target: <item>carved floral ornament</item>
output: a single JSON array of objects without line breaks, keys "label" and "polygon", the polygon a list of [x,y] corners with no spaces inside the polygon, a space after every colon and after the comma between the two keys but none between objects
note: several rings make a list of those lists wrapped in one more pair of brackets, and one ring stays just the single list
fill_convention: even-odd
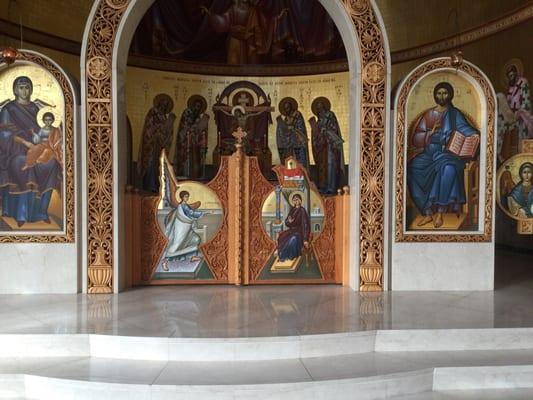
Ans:
[{"label": "carved floral ornament", "polygon": [[[99,0],[90,28],[85,57],[86,61],[86,107],[87,113],[86,128],[88,220],[87,228],[89,276],[89,292],[111,292],[113,260],[113,159],[112,155],[113,115],[111,78],[112,52],[117,30],[126,8],[132,0]],[[359,244],[360,250],[361,290],[382,290],[384,238],[384,211],[385,110],[387,66],[384,41],[379,22],[369,0],[342,0],[342,4],[350,17],[359,38],[362,79],[360,140],[361,145],[360,206]],[[91,268],[108,268],[109,274],[91,274]]]},{"label": "carved floral ornament", "polygon": [[[395,128],[396,147],[395,172],[395,242],[490,242],[492,238],[494,163],[494,146],[496,103],[491,84],[478,68],[467,62],[457,64],[452,57],[434,59],[424,63],[413,70],[399,88],[396,103]],[[432,231],[433,233],[408,232],[405,227],[407,194],[406,179],[406,138],[408,134],[407,108],[411,91],[419,82],[429,74],[441,71],[455,73],[461,72],[476,81],[481,89],[480,97],[486,111],[486,129],[482,128],[481,133],[486,135],[486,144],[480,153],[482,158],[485,153],[485,177],[484,181],[480,179],[479,185],[485,185],[485,196],[483,204],[479,198],[479,217],[484,220],[483,231],[478,232],[460,231],[445,232],[441,231]]]}]

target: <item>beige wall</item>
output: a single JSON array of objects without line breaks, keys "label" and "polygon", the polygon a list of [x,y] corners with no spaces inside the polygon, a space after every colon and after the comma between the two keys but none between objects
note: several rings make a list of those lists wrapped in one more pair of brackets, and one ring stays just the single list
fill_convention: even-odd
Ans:
[{"label": "beige wall", "polygon": [[[259,85],[271,98],[274,109],[272,113],[273,124],[269,127],[269,144],[273,158],[273,163],[277,164],[279,160],[275,139],[276,125],[275,119],[279,115],[278,104],[281,99],[288,96],[296,99],[299,104],[299,109],[306,121],[313,116],[311,109],[311,103],[315,97],[326,96],[331,101],[331,109],[337,116],[345,143],[344,148],[346,164],[349,159],[349,137],[348,133],[349,111],[348,107],[349,89],[349,72],[340,73],[293,77],[226,77],[207,75],[197,75],[156,71],[128,66],[126,85],[127,113],[132,126],[133,140],[133,159],[136,160],[140,143],[145,116],[152,106],[154,96],[160,93],[166,93],[174,99],[174,112],[177,118],[174,128],[175,136],[180,118],[189,97],[194,94],[199,94],[206,98],[208,105],[206,113],[210,116],[209,127],[207,164],[211,162],[212,153],[217,142],[217,132],[212,109],[216,96],[222,92],[230,83],[241,80],[249,80]],[[308,137],[310,135],[310,127],[307,122]],[[310,148],[309,154],[312,161],[312,152]],[[168,159],[173,160],[172,152]]]},{"label": "beige wall", "polygon": [[[54,50],[26,42],[22,43],[24,49],[36,51],[48,57],[64,69],[69,74],[79,82],[80,78],[80,57],[70,54]],[[20,41],[14,39],[3,37],[0,41],[0,47],[7,46],[15,48],[20,48]]]},{"label": "beige wall", "polygon": [[[505,87],[503,79],[503,67],[508,60],[515,58],[519,58],[523,61],[524,67],[524,75],[531,81],[533,81],[533,53],[531,53],[531,37],[533,29],[533,20],[530,20],[510,29],[460,48],[463,51],[465,59],[477,65],[488,77],[494,85],[496,92],[505,91]],[[393,87],[413,69],[418,65],[430,58],[441,56],[448,56],[452,52],[445,52],[427,58],[423,58],[404,63],[396,64],[392,65],[392,83]]]},{"label": "beige wall", "polygon": [[0,3],[0,14],[3,18],[8,20],[17,24],[22,23],[22,25],[67,39],[81,42],[86,21],[93,3],[93,0],[2,0]]},{"label": "beige wall", "polygon": [[[428,43],[486,23],[529,3],[529,0],[484,0],[480,1],[464,0],[375,0],[382,14],[387,31],[391,52]],[[2,0],[0,4],[0,16],[17,24],[21,21],[24,26],[81,43],[86,21],[94,0]],[[486,71],[497,87],[501,84],[495,81],[494,76],[499,81],[497,69],[502,60],[512,54],[525,50],[530,44],[526,45],[527,37],[531,35],[531,25],[526,23],[518,27],[465,47],[465,56]],[[66,69],[71,74],[79,80],[79,57],[27,43],[23,47],[40,52],[52,58]],[[393,85],[425,59],[419,59],[411,62],[393,65],[392,73]],[[0,35],[0,46],[10,45],[16,48],[20,47],[20,41]],[[453,9],[458,10],[456,22]]]},{"label": "beige wall", "polygon": [[528,0],[402,0],[376,0],[386,27],[391,51],[396,51],[432,42],[484,24],[529,3]]},{"label": "beige wall", "polygon": [[[376,0],[386,26],[392,51],[398,50],[423,44],[449,36],[457,33],[457,29],[464,30],[480,25],[527,4],[530,0]],[[0,15],[5,19],[18,24],[22,16],[22,25],[64,38],[81,42],[86,20],[94,0],[1,0],[0,5]],[[458,11],[457,24],[454,14],[454,8]]]}]

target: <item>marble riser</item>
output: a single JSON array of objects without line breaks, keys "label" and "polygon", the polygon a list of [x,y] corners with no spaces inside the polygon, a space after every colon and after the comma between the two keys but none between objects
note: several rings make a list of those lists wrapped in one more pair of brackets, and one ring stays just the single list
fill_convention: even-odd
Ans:
[{"label": "marble riser", "polygon": [[85,334],[52,335],[10,334],[0,335],[0,358],[13,357],[95,357],[140,360],[179,361],[214,361],[279,360],[357,354],[373,352],[457,351],[468,350],[526,350],[533,349],[533,328],[506,328],[499,329],[401,330],[359,332],[316,335],[252,338],[171,338],[116,336]]},{"label": "marble riser", "polygon": [[24,375],[25,389],[25,395],[28,400],[70,400],[74,398],[78,400],[92,399],[107,400],[209,400],[215,399],[220,400],[253,400],[274,399],[278,400],[323,399],[353,400],[355,398],[362,400],[377,400],[397,396],[432,391],[433,370],[427,369],[420,371],[365,378],[276,384],[250,385],[215,385],[194,386],[121,384],[70,380]]},{"label": "marble riser", "polygon": [[78,400],[90,399],[109,400],[177,400],[181,399],[194,400],[215,399],[228,400],[250,400],[275,399],[284,400],[315,399],[342,400],[347,399],[375,400],[414,394],[456,390],[533,388],[533,365],[518,366],[440,368],[363,378],[277,384],[255,385],[192,386],[123,384],[60,379],[28,375],[13,375],[8,378],[13,381],[23,381],[23,385],[12,385],[18,390],[11,390],[10,396],[0,396],[3,399],[21,397],[31,400],[70,400],[74,398]]}]

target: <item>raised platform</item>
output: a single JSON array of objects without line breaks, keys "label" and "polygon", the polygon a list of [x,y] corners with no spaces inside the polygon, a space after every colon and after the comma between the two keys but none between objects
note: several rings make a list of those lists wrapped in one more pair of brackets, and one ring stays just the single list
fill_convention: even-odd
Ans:
[{"label": "raised platform", "polygon": [[259,400],[264,399],[396,399],[400,400],[491,399],[530,399],[533,393],[533,282],[525,274],[516,279],[502,279],[506,286],[494,292],[416,292],[357,293],[339,286],[214,287],[186,286],[144,288],[110,296],[67,295],[0,295],[0,399],[126,399],[130,400],[203,399]]},{"label": "raised platform", "polygon": [[76,334],[72,335],[0,335],[0,398],[53,399],[129,399],[233,399],[385,399],[409,395],[431,395],[459,389],[465,395],[471,395],[477,390],[507,390],[508,399],[520,393],[531,395],[533,387],[533,328],[512,328],[508,329],[454,330],[376,331],[296,337],[225,339],[146,338]]}]

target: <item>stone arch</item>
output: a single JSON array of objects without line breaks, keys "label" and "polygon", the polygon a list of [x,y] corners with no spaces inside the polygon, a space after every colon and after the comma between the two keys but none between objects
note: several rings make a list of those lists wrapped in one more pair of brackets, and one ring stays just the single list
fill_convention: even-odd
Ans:
[{"label": "stone arch", "polygon": [[[121,138],[118,134],[125,127],[124,98],[124,81],[128,47],[138,23],[154,0],[96,0],[87,22],[82,48],[81,71],[84,102],[83,113],[86,161],[84,209],[86,213],[84,258],[88,279],[86,287],[90,293],[109,293],[120,289],[120,232],[122,228],[120,202],[124,166],[117,152]],[[332,17],[342,36],[348,55],[350,67],[350,140],[352,144],[350,152],[350,183],[352,190],[352,216],[350,278],[350,286],[364,290],[382,290],[384,286],[384,268],[386,264],[387,228],[388,190],[385,182],[386,158],[386,128],[388,124],[388,94],[390,82],[390,56],[383,23],[373,0],[319,0]]]}]

